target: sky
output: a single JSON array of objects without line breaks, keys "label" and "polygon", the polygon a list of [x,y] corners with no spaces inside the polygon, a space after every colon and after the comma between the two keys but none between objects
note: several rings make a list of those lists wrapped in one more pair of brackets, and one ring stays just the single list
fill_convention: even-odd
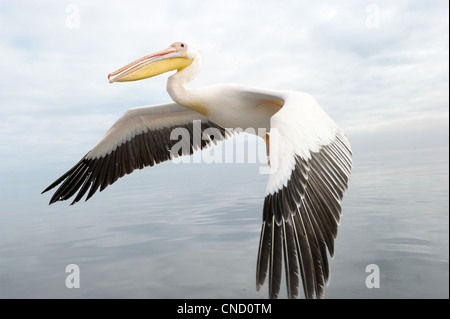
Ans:
[{"label": "sky", "polygon": [[377,150],[405,148],[448,147],[449,111],[449,31],[448,1],[267,1],[229,1],[5,1],[0,1],[0,174],[48,168],[58,164],[68,168],[92,148],[119,116],[131,107],[169,102],[170,98],[165,90],[167,75],[136,82],[109,84],[107,74],[144,55],[167,48],[172,42],[183,41],[194,44],[200,49],[203,59],[203,71],[190,87],[229,82],[273,89],[299,90],[312,94],[326,111],[346,132],[356,153]]},{"label": "sky", "polygon": [[[355,269],[367,261],[393,266],[392,282],[406,281],[398,288],[412,290],[409,280],[422,290],[421,282],[431,290],[441,280],[439,269],[448,270],[448,158],[449,134],[449,2],[445,0],[379,0],[306,1],[302,0],[174,0],[154,1],[23,0],[15,1],[0,0],[0,234],[4,258],[2,270],[14,291],[22,295],[59,283],[48,274],[67,260],[81,260],[97,253],[103,256],[97,265],[100,272],[110,265],[100,263],[114,257],[114,267],[126,268],[137,259],[121,260],[133,243],[143,244],[146,259],[140,259],[140,251],[134,251],[144,266],[137,276],[160,267],[167,259],[153,258],[151,247],[164,247],[164,240],[148,245],[159,233],[169,238],[175,226],[186,231],[178,234],[178,239],[191,238],[177,249],[203,244],[203,238],[220,238],[213,246],[223,247],[229,243],[222,235],[226,232],[234,236],[237,223],[253,229],[253,218],[259,218],[265,186],[257,187],[262,179],[247,168],[214,170],[190,165],[182,172],[167,164],[134,173],[83,205],[62,204],[47,206],[51,193],[40,195],[41,191],[75,164],[100,140],[108,129],[128,108],[170,102],[166,89],[167,74],[136,82],[108,83],[107,74],[141,57],[166,48],[175,41],[189,42],[199,48],[202,54],[203,70],[189,86],[194,88],[217,83],[236,83],[270,89],[303,91],[311,94],[345,132],[352,146],[354,166],[350,190],[344,199],[344,219],[339,234],[340,255],[354,257],[334,259],[348,272],[332,275],[333,283],[349,279],[353,286]],[[219,202],[210,178],[224,181]],[[227,214],[235,208],[248,211],[246,224],[234,214]],[[202,218],[214,219],[217,214],[217,235]],[[88,247],[78,253],[70,250],[72,240]],[[208,258],[203,250],[194,250],[193,257]],[[157,212],[164,212],[164,218],[153,225]],[[166,207],[179,204],[179,216]],[[257,244],[258,223],[254,233],[248,233]],[[127,234],[119,229],[136,229]],[[157,266],[148,268],[148,259]],[[255,253],[255,245],[245,246]]]}]

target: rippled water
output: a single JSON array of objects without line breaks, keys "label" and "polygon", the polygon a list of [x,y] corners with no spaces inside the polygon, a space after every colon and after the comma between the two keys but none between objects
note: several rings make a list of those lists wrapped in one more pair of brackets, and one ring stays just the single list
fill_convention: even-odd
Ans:
[{"label": "rippled water", "polygon": [[[267,284],[258,294],[255,290],[255,269],[263,200],[267,176],[258,174],[259,164],[179,164],[167,163],[157,167],[137,172],[119,181],[85,203],[70,206],[66,203],[47,206],[50,195],[40,195],[40,191],[67,169],[67,165],[45,169],[29,167],[23,172],[3,174],[0,181],[0,298],[15,298],[131,297],[140,298],[267,298]],[[343,201],[343,216],[336,243],[335,256],[331,263],[331,280],[325,294],[326,298],[449,298],[449,229],[448,148],[355,154],[353,174],[349,190]],[[77,264],[80,269],[80,289],[66,289],[67,264]],[[365,282],[368,275],[365,271],[368,264],[377,264],[380,270],[380,288],[368,289]]]}]

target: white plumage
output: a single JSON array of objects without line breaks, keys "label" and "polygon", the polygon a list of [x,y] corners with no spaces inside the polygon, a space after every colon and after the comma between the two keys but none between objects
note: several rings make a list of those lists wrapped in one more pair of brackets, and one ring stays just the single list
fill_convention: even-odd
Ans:
[{"label": "white plumage", "polygon": [[[300,92],[269,90],[231,84],[218,84],[192,90],[186,86],[199,72],[202,63],[199,52],[195,47],[178,41],[165,50],[146,56],[108,75],[110,82],[132,81],[146,78],[173,70],[178,70],[168,78],[167,90],[174,103],[130,109],[109,129],[101,141],[92,149],[72,168],[47,188],[45,192],[61,184],[50,199],[50,204],[70,198],[76,194],[72,204],[76,203],[87,193],[87,201],[98,189],[102,190],[119,178],[133,171],[168,160],[173,156],[186,155],[230,136],[233,129],[252,129],[268,143],[269,161],[272,171],[269,176],[263,210],[263,217],[256,275],[257,290],[264,284],[267,273],[269,277],[269,296],[274,299],[279,293],[283,263],[285,268],[288,297],[298,297],[299,274],[302,278],[304,295],[308,298],[321,297],[329,277],[328,252],[332,257],[334,253],[334,243],[341,214],[340,202],[347,188],[352,166],[350,145],[343,132],[326,114],[311,95]],[[175,153],[171,151],[178,142],[171,139],[171,131],[177,136],[189,135],[188,143]],[[203,139],[197,141],[191,137],[204,132]],[[220,134],[210,135],[211,129]]]}]

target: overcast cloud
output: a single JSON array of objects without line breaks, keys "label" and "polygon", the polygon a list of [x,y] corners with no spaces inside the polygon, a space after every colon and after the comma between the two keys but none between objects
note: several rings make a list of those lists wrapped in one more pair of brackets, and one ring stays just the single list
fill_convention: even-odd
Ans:
[{"label": "overcast cloud", "polygon": [[0,156],[1,172],[17,169],[33,159],[35,163],[74,162],[88,151],[127,108],[166,102],[171,100],[165,90],[166,75],[138,82],[109,84],[107,74],[139,57],[165,48],[175,41],[191,42],[201,50],[203,57],[203,71],[191,87],[223,82],[232,82],[275,89],[301,90],[313,94],[326,111],[344,128],[356,150],[367,151],[374,147],[383,148],[439,146],[448,145],[449,96],[449,35],[448,1],[196,1],[68,1],[0,1]]}]

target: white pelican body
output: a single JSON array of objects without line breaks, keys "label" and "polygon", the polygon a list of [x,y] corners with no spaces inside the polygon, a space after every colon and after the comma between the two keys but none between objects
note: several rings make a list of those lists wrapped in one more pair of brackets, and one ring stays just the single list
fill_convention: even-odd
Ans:
[{"label": "white pelican body", "polygon": [[[265,95],[256,94],[256,89],[248,87],[231,84],[218,84],[196,89],[189,90],[192,95],[195,102],[191,105],[189,100],[178,99],[176,93],[171,93],[179,86],[174,86],[168,89],[170,96],[179,104],[189,107],[206,116],[217,124],[225,128],[247,128],[251,127],[256,130],[259,128],[266,128],[268,133],[270,129],[270,118],[275,112],[279,110],[280,106],[268,103],[258,103],[259,99],[263,99]],[[253,115],[250,117],[243,116],[243,113]],[[207,104],[207,108],[202,106]],[[249,92],[248,96],[244,94]],[[172,83],[169,78],[169,83]]]},{"label": "white pelican body", "polygon": [[[282,267],[284,262],[288,297],[298,297],[299,273],[302,278],[305,298],[321,298],[329,277],[327,250],[332,257],[334,253],[334,243],[341,214],[340,202],[346,190],[352,167],[350,146],[343,132],[326,114],[311,95],[299,92],[269,90],[231,84],[219,84],[191,90],[185,86],[199,73],[201,65],[200,55],[196,47],[178,41],[167,49],[144,57],[108,75],[110,82],[132,81],[151,77],[168,71],[177,70],[168,80],[167,90],[174,103],[130,109],[109,129],[101,141],[72,168],[47,188],[45,192],[62,183],[51,198],[50,204],[67,199],[77,194],[72,204],[77,203],[88,191],[87,201],[100,187],[100,191],[135,169],[153,165],[168,160],[173,156],[191,154],[197,149],[205,147],[230,135],[229,129],[239,128],[244,130],[251,128],[267,142],[269,163],[276,164],[269,177],[266,192],[256,274],[257,290],[262,286],[268,272],[269,276],[269,297],[275,298],[279,295]],[[170,138],[173,131],[180,136],[189,132],[189,145],[179,150],[172,151],[177,142]],[[191,137],[200,131],[204,133],[200,142]],[[211,135],[212,130],[221,133]]]}]

